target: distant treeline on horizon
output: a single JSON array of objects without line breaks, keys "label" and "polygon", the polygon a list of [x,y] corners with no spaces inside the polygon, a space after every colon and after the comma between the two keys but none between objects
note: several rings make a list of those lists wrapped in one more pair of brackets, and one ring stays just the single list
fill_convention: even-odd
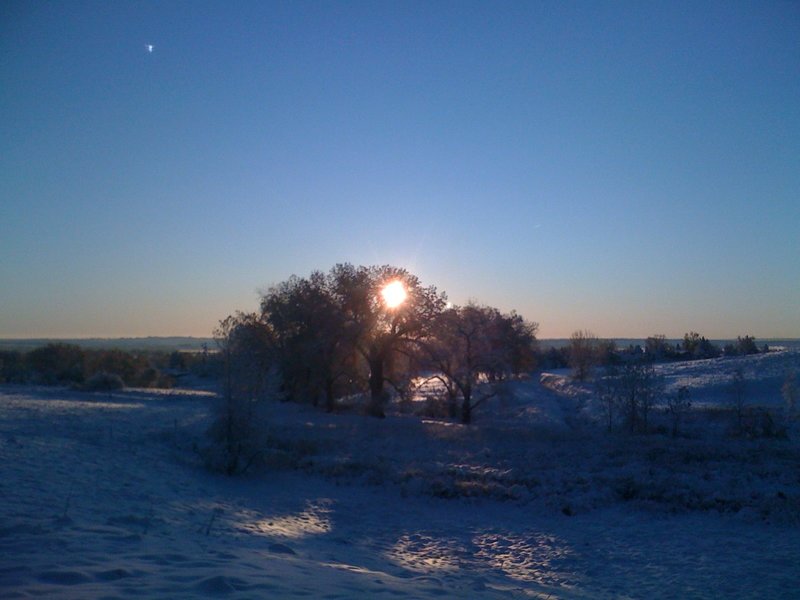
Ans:
[{"label": "distant treeline on horizon", "polygon": [[103,350],[146,351],[161,351],[168,352],[177,351],[198,352],[207,348],[211,350],[216,347],[214,339],[210,337],[168,336],[162,337],[151,336],[147,337],[99,338],[34,338],[0,339],[0,350],[6,350],[27,351],[51,344],[66,344],[78,346],[84,349]]},{"label": "distant treeline on horizon", "polygon": [[[771,347],[786,347],[792,349],[800,349],[800,338],[755,338],[759,345],[766,344]],[[623,350],[632,346],[639,346],[644,347],[646,343],[646,338],[605,338],[614,343],[618,349]],[[553,347],[558,348],[570,346],[571,338],[544,338],[537,341],[543,347]],[[720,338],[707,340],[716,346],[723,347],[728,344],[737,342],[737,338]],[[667,338],[663,341],[674,346],[682,343],[684,338]]]},{"label": "distant treeline on horizon", "polygon": [[[217,350],[214,337],[168,336],[149,336],[147,337],[95,338],[0,338],[0,350],[27,351],[54,343],[75,345],[85,349],[134,351],[152,351],[156,350],[168,352],[176,351],[199,352],[207,349],[211,351]],[[800,338],[756,338],[759,344],[766,344],[771,347],[786,347],[792,349],[800,349]],[[644,346],[647,338],[606,338],[615,344],[618,349],[625,349],[631,346]],[[571,338],[543,338],[538,340],[539,346],[543,348],[553,347],[558,348],[569,346]],[[729,339],[709,339],[712,344],[722,347],[731,342],[736,342],[735,338]],[[680,344],[684,338],[666,338],[666,342],[673,345]]]}]

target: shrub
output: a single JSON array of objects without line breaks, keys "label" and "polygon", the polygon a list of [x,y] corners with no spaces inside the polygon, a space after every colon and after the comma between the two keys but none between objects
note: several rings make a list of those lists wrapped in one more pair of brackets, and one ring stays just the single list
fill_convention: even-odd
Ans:
[{"label": "shrub", "polygon": [[23,355],[19,352],[15,351],[0,351],[0,382],[7,383],[23,383],[28,379],[29,375]]},{"label": "shrub", "polygon": [[125,385],[124,382],[120,376],[116,374],[103,371],[99,371],[89,378],[84,385],[84,389],[88,391],[110,391],[122,389]]},{"label": "shrub", "polygon": [[788,435],[786,426],[775,419],[769,411],[763,408],[758,407],[745,411],[738,434],[751,438],[787,439]]},{"label": "shrub", "polygon": [[232,475],[246,471],[263,457],[269,441],[267,435],[266,402],[280,399],[278,371],[273,367],[265,378],[264,384],[258,388],[228,386],[213,407],[213,420],[208,432],[211,444],[203,450],[203,455],[207,469]]}]

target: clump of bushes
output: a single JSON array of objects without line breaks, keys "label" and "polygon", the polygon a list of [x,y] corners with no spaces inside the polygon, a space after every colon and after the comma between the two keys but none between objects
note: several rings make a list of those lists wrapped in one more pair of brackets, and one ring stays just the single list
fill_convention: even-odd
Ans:
[{"label": "clump of bushes", "polygon": [[110,373],[103,371],[99,371],[87,380],[82,389],[89,391],[112,391],[121,389],[125,387],[125,383],[120,376],[114,373]]}]

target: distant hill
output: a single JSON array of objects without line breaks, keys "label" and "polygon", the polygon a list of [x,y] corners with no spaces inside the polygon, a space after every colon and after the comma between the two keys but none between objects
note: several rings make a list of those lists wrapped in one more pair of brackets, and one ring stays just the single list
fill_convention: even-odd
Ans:
[{"label": "distant hill", "polygon": [[58,343],[73,344],[86,349],[115,349],[127,351],[142,350],[158,350],[168,352],[177,351],[202,351],[205,344],[211,350],[215,349],[214,338],[187,337],[173,336],[171,337],[143,337],[121,338],[84,338],[66,339],[62,338],[0,339],[0,349],[7,350],[28,351],[52,343]]}]

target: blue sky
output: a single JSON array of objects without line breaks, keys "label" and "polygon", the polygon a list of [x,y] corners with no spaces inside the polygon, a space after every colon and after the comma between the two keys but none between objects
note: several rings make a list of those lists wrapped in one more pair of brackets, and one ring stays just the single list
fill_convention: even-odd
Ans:
[{"label": "blue sky", "polygon": [[341,262],[403,265],[459,303],[474,299],[538,320],[542,337],[564,337],[579,328],[607,337],[678,336],[692,329],[710,336],[800,337],[800,5],[793,2],[4,2],[0,13],[0,337],[44,336],[209,335],[217,321],[237,309],[256,310],[259,288]]}]

